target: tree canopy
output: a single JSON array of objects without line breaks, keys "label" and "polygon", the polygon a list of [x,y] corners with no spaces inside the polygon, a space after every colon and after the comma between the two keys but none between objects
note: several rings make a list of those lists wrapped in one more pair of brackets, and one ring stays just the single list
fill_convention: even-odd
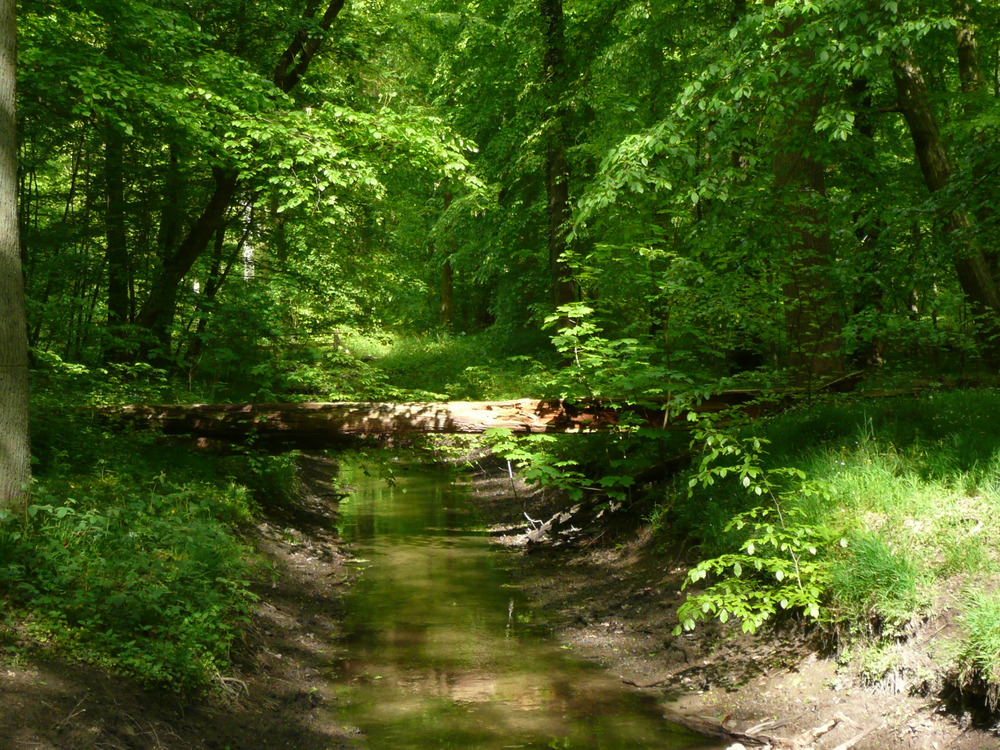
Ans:
[{"label": "tree canopy", "polygon": [[367,1],[307,0],[205,3],[25,0],[21,6],[19,197],[31,351],[85,363],[150,361],[196,378],[227,378],[237,369],[279,367],[275,351],[308,342],[330,343],[343,329],[517,333],[548,329],[563,344],[602,350],[602,372],[621,366],[648,374],[624,385],[640,391],[656,382],[705,382],[749,370],[805,384],[855,367],[925,359],[933,351],[992,358],[1000,305],[997,242],[998,11],[994,4],[746,0],[693,6],[668,0]]}]

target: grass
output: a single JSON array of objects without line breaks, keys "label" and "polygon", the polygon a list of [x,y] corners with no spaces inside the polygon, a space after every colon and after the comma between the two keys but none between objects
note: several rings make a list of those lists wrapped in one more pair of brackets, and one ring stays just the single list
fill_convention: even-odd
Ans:
[{"label": "grass", "polygon": [[400,392],[414,394],[418,397],[448,400],[496,400],[512,398],[538,397],[545,394],[548,373],[542,361],[553,358],[553,352],[534,341],[512,339],[494,331],[460,336],[440,333],[419,335],[373,337],[350,334],[344,335],[344,343],[352,353],[371,360],[374,368]]},{"label": "grass", "polygon": [[960,670],[959,677],[961,686],[966,687],[976,684],[985,685],[987,702],[991,710],[995,709],[1000,699],[1000,595],[979,590],[968,595],[963,604],[963,611],[960,619],[967,635],[958,646],[957,659]]},{"label": "grass", "polygon": [[838,609],[837,618],[863,628],[863,635],[877,633],[890,636],[904,633],[914,617],[923,608],[918,586],[919,574],[916,566],[904,550],[894,549],[879,536],[872,534],[863,534],[851,540],[846,548],[846,554],[834,563],[831,581],[831,597]]},{"label": "grass", "polygon": [[[864,639],[870,653],[891,653],[887,644],[906,638],[913,625],[944,606],[942,596],[953,591],[996,592],[1000,565],[1000,429],[1000,394],[990,390],[939,392],[919,398],[833,400],[815,404],[744,428],[744,436],[752,433],[767,441],[759,459],[766,472],[792,466],[805,474],[807,481],[781,481],[776,491],[785,507],[799,512],[800,523],[845,541],[820,552],[831,573],[825,598],[825,619],[845,639]],[[664,535],[674,534],[700,543],[702,557],[712,559],[738,552],[743,539],[738,533],[724,531],[728,520],[755,507],[770,505],[769,499],[750,492],[730,478],[686,493],[687,480],[679,481],[671,491],[660,515]],[[982,682],[994,703],[1000,691],[1000,599],[995,594],[975,593],[962,598],[958,614],[964,633],[955,647],[962,680]],[[806,486],[822,491],[803,492]]]}]

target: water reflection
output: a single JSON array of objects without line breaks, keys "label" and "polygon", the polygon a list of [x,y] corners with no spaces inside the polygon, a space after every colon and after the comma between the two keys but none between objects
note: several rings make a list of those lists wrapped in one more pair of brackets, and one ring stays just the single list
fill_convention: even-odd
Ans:
[{"label": "water reflection", "polygon": [[592,665],[575,659],[546,636],[545,628],[509,586],[484,535],[468,530],[474,520],[463,493],[444,475],[415,474],[397,479],[395,487],[350,470],[344,478],[357,492],[341,504],[342,532],[365,570],[348,601],[347,657],[335,666],[342,690],[334,710],[339,720],[362,729],[358,745],[373,750],[412,748],[583,748],[599,750],[714,747],[670,728],[653,698],[624,690],[619,681]]}]

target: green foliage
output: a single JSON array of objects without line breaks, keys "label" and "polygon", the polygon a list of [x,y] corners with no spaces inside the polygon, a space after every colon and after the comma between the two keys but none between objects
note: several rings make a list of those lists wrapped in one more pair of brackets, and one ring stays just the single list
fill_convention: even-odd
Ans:
[{"label": "green foliage", "polygon": [[694,375],[690,369],[672,369],[667,354],[654,345],[652,336],[628,337],[607,337],[594,308],[582,303],[573,303],[559,307],[557,313],[546,317],[546,327],[558,327],[551,342],[570,365],[558,373],[552,384],[561,397],[571,399],[605,397],[631,403],[676,396],[675,403],[681,404],[685,395],[691,399]]},{"label": "green foliage", "polygon": [[991,711],[1000,703],[1000,595],[979,590],[972,592],[965,598],[960,619],[964,632],[956,653],[959,669],[959,684],[967,688],[976,685],[984,688]]},{"label": "green foliage", "polygon": [[804,612],[809,619],[820,620],[832,574],[828,556],[833,536],[829,529],[801,523],[800,513],[792,509],[782,512],[777,508],[756,508],[735,518],[725,531],[748,533],[740,552],[702,561],[688,572],[684,587],[695,584],[712,576],[716,581],[703,591],[690,595],[678,610],[679,625],[675,629],[675,634],[694,628],[697,621],[716,618],[725,623],[731,618],[741,621],[743,632],[754,632],[779,611]]},{"label": "green foliage", "polygon": [[249,495],[244,488],[192,484],[173,486],[160,482],[141,490],[108,476],[89,484],[60,482],[37,486],[25,518],[5,517],[0,528],[0,589],[12,604],[27,611],[29,633],[74,658],[137,677],[141,681],[181,691],[204,687],[228,668],[230,647],[247,617],[255,597],[247,589],[245,551],[218,518],[245,514]]},{"label": "green foliage", "polygon": [[524,480],[530,484],[539,484],[545,487],[554,487],[566,493],[570,500],[576,501],[582,499],[587,477],[578,470],[579,464],[577,460],[560,455],[551,449],[559,442],[556,436],[544,434],[529,435],[518,438],[508,428],[491,428],[482,435],[493,452],[509,461],[514,462]]},{"label": "green foliage", "polygon": [[167,442],[152,432],[117,432],[114,425],[98,422],[74,406],[98,402],[115,402],[151,392],[172,399],[161,373],[143,368],[119,368],[97,371],[51,359],[35,373],[32,420],[36,482],[31,503],[22,515],[3,513],[0,519],[0,602],[30,642],[160,687],[186,693],[211,687],[229,668],[232,645],[238,641],[256,598],[250,591],[251,554],[239,534],[253,522],[260,498],[276,499],[293,490],[296,453],[273,456],[247,449],[222,457],[196,453],[183,444]]},{"label": "green foliage", "polygon": [[684,588],[713,576],[713,583],[700,593],[690,594],[678,611],[679,624],[674,633],[694,628],[697,621],[714,618],[726,623],[731,617],[741,621],[743,632],[753,632],[780,610],[805,613],[808,618],[819,620],[824,609],[831,577],[831,551],[836,548],[834,531],[822,524],[811,523],[797,504],[804,498],[828,496],[828,492],[822,485],[807,481],[802,470],[786,467],[765,470],[761,461],[762,440],[754,437],[740,440],[703,422],[695,433],[694,442],[704,447],[700,464],[689,480],[689,492],[714,486],[717,480],[734,482],[745,492],[772,500],[772,507],[756,507],[735,516],[722,530],[731,545],[738,539],[739,550],[701,561],[687,573]]}]

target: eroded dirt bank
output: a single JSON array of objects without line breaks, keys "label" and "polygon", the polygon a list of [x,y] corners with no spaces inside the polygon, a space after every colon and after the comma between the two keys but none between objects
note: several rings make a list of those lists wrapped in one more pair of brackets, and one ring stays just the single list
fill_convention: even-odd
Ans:
[{"label": "eroded dirt bank", "polygon": [[[680,588],[686,568],[676,554],[657,549],[653,540],[641,530],[586,544],[512,549],[509,561],[527,597],[551,617],[557,637],[579,655],[598,661],[638,690],[655,691],[668,714],[687,718],[693,726],[704,716],[708,730],[723,722],[726,729],[774,740],[774,747],[826,750],[943,749],[977,750],[1000,747],[999,736],[973,723],[971,715],[952,712],[932,685],[923,685],[925,695],[911,694],[914,675],[926,674],[933,681],[934,665],[928,660],[935,640],[946,636],[951,627],[947,611],[923,624],[902,656],[907,672],[895,683],[863,688],[859,675],[838,662],[838,655],[814,633],[791,629],[748,636],[732,625],[710,624],[675,638],[671,633],[677,622],[675,613],[684,596]],[[537,520],[547,518],[559,504],[520,487],[518,503],[511,507],[509,478],[472,482],[483,519],[511,542],[524,528],[525,513]]]}]

